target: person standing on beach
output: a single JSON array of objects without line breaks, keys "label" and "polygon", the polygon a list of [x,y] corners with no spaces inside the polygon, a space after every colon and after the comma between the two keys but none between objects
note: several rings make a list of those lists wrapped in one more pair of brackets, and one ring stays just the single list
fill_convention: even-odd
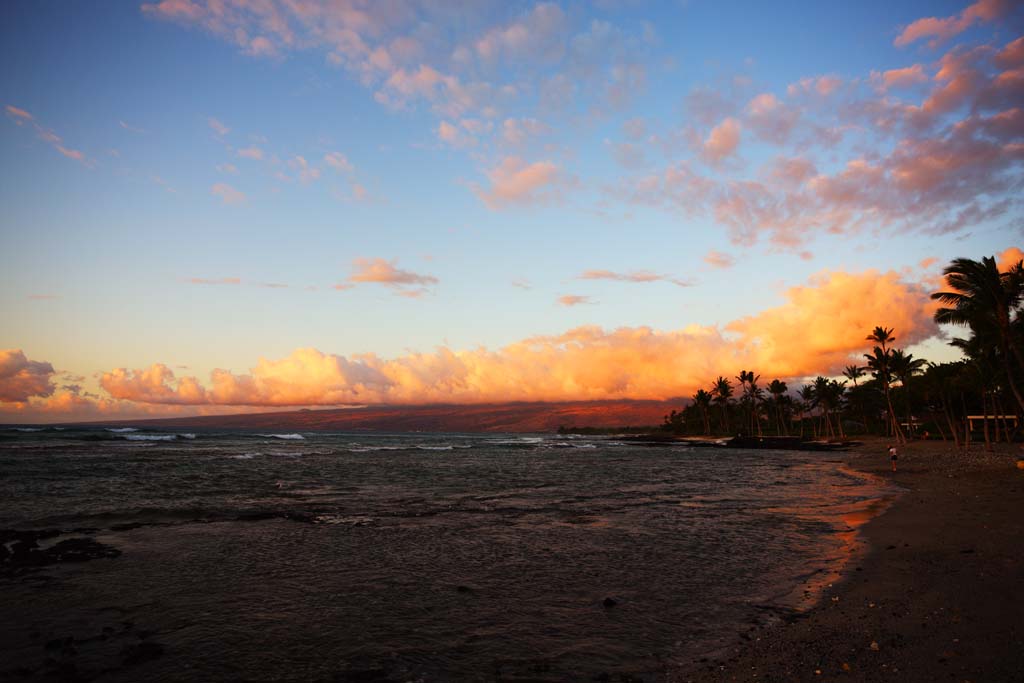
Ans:
[{"label": "person standing on beach", "polygon": [[891,468],[894,473],[897,469],[897,449],[895,445],[890,445],[888,452],[891,463]]}]

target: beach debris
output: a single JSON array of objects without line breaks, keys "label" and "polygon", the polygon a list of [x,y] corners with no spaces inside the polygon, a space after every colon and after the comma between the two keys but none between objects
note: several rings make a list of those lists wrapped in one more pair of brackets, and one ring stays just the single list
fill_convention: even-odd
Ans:
[{"label": "beach debris", "polygon": [[872,641],[870,644],[870,649],[873,651],[879,651],[880,647],[877,641]]},{"label": "beach debris", "polygon": [[846,672],[850,672],[852,669],[850,664],[846,662],[842,662],[841,667],[842,671]]}]

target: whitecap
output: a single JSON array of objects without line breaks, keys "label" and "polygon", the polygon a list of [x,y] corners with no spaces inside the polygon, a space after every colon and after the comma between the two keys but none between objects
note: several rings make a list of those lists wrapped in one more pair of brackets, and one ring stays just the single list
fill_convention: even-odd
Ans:
[{"label": "whitecap", "polygon": [[126,434],[120,437],[130,441],[171,441],[176,439],[176,435],[172,434],[159,435],[151,434]]},{"label": "whitecap", "polygon": [[140,431],[136,428],[128,427],[124,427],[122,428],[106,428],[106,431],[114,433],[124,433],[135,432]]},{"label": "whitecap", "polygon": [[40,432],[44,430],[44,428],[19,427],[14,427],[9,429],[13,431],[24,432]]},{"label": "whitecap", "polygon": [[305,437],[300,434],[296,433],[289,433],[285,434],[259,434],[258,436],[269,438],[275,438],[285,440],[305,440]]},{"label": "whitecap", "polygon": [[181,433],[176,436],[181,436],[179,437],[183,438],[191,440],[196,439],[196,434],[194,433]]}]

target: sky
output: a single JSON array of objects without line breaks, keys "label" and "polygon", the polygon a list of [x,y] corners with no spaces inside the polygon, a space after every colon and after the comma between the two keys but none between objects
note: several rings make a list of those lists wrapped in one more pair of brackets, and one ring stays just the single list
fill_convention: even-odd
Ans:
[{"label": "sky", "polygon": [[1024,239],[1024,4],[1016,0],[828,3],[606,0],[586,3],[257,0],[156,0],[148,2],[67,3],[8,0],[0,12],[0,422],[35,422],[234,412],[338,405],[683,397],[743,368],[794,382],[859,361],[873,326],[894,327],[898,344],[934,361],[956,358],[930,317],[943,266],[955,257],[1017,259]]}]

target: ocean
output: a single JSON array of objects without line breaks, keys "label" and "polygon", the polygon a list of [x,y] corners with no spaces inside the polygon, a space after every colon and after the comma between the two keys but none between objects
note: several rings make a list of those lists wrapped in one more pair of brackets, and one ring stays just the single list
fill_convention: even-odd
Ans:
[{"label": "ocean", "polygon": [[798,618],[862,551],[855,528],[894,493],[886,484],[843,467],[842,454],[639,445],[614,438],[478,434],[277,433],[111,428],[0,428],[0,519],[5,551],[0,558],[0,678],[30,675],[68,680],[153,681],[205,680],[466,681],[663,680],[668,672],[698,670],[775,620]]}]

